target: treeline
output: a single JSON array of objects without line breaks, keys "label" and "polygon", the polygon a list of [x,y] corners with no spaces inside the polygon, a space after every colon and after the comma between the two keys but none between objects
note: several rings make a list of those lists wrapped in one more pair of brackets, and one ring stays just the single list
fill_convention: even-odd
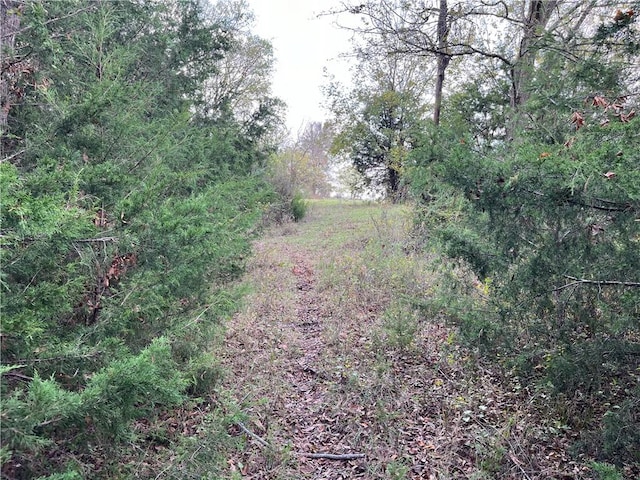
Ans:
[{"label": "treeline", "polygon": [[220,320],[234,311],[242,292],[233,282],[242,271],[251,238],[276,196],[259,174],[271,149],[270,140],[280,121],[281,103],[270,96],[269,81],[273,60],[270,44],[251,33],[251,17],[244,2],[224,1],[213,5],[196,0],[139,1],[135,0],[2,0],[1,158],[1,265],[2,445],[0,451],[3,478],[97,478],[100,467],[116,462],[119,442],[130,437],[130,422],[210,391],[218,375],[209,347]]},{"label": "treeline", "polygon": [[335,117],[334,153],[350,160],[363,182],[397,201],[408,197],[416,201],[415,238],[425,251],[444,252],[439,293],[414,301],[426,316],[444,317],[458,325],[461,338],[529,390],[532,401],[560,428],[574,432],[575,453],[637,472],[640,464],[640,148],[638,105],[640,34],[637,20],[640,4],[592,1],[463,2],[350,1],[335,15],[362,18],[361,22],[343,21],[354,27],[357,87],[351,89],[334,82],[327,86],[327,98]]}]

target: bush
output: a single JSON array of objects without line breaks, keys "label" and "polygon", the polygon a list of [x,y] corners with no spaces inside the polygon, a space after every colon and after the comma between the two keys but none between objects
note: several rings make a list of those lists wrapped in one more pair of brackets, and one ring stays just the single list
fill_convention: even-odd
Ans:
[{"label": "bush", "polygon": [[600,480],[623,480],[623,476],[617,469],[615,466],[605,463],[597,462],[593,462],[592,467],[597,476],[596,478]]},{"label": "bush", "polygon": [[640,463],[640,389],[636,388],[632,397],[626,400],[620,405],[609,411],[605,414],[603,419],[602,442],[604,457],[610,459],[619,464],[626,460]]},{"label": "bush", "polygon": [[291,201],[291,211],[294,221],[299,221],[305,217],[307,211],[308,205],[307,201],[304,199],[300,193],[296,193],[293,197]]},{"label": "bush", "polygon": [[156,339],[138,355],[112,362],[108,367],[95,374],[81,394],[82,406],[80,411],[90,419],[92,430],[109,440],[122,436],[131,420],[152,414],[158,406],[178,405],[183,399],[187,382],[172,357],[171,347],[165,338],[160,337]]},{"label": "bush", "polygon": [[[605,127],[584,124],[565,145],[543,143],[522,135],[516,145],[504,145],[485,152],[473,151],[458,142],[447,155],[432,145],[415,151],[414,185],[418,206],[415,225],[432,249],[437,247],[453,258],[472,269],[466,280],[452,277],[442,293],[444,312],[461,328],[461,337],[487,353],[499,354],[500,363],[508,368],[516,368],[520,377],[552,386],[556,393],[578,392],[600,405],[592,411],[601,411],[608,402],[631,401],[639,360],[640,276],[640,224],[637,220],[640,209],[640,143],[636,132],[640,125],[636,118],[625,123],[615,119]],[[637,453],[628,447],[638,438],[628,433],[637,430],[637,420],[624,409],[609,414],[604,420],[603,459],[637,461]],[[580,423],[596,429],[598,418],[580,419]],[[470,296],[469,308],[464,308],[457,295]],[[603,113],[595,105],[593,117]],[[594,393],[604,392],[596,401]],[[484,292],[487,278],[492,281]]]}]

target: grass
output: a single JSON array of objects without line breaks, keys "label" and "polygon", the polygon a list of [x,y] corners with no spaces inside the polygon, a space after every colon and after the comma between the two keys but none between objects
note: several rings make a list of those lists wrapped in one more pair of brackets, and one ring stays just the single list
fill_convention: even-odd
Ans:
[{"label": "grass", "polygon": [[[528,406],[529,394],[516,380],[483,364],[482,359],[458,345],[456,331],[441,323],[437,309],[415,309],[432,297],[441,274],[435,258],[419,253],[409,244],[410,210],[403,206],[333,200],[311,200],[304,220],[272,228],[256,245],[245,281],[251,290],[244,309],[233,318],[216,352],[224,379],[207,397],[209,408],[197,433],[187,436],[168,462],[172,469],[168,478],[267,478],[276,480],[338,478],[394,479],[427,478],[555,478],[571,467],[575,478],[590,478],[591,468],[574,462],[567,454],[566,435],[550,437]],[[307,458],[304,453],[363,453],[366,458],[342,462]],[[239,429],[238,421],[268,445],[263,444]]]}]

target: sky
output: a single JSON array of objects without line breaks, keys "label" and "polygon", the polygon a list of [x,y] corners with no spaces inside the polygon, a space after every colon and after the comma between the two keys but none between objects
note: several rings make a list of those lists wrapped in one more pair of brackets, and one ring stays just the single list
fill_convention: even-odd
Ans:
[{"label": "sky", "polygon": [[338,0],[248,0],[257,18],[253,32],[272,42],[276,62],[273,80],[273,94],[286,102],[288,106],[287,126],[294,136],[306,122],[313,121],[321,121],[328,118],[328,114],[320,105],[323,101],[321,86],[326,83],[323,68],[327,68],[330,73],[343,82],[349,80],[348,68],[346,62],[338,56],[349,51],[349,33],[334,26],[334,19],[328,16],[317,18],[317,14],[337,5]]}]

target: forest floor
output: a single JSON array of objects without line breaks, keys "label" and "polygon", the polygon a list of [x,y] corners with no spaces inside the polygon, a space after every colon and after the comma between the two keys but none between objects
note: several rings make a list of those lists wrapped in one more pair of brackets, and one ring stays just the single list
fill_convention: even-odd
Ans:
[{"label": "forest floor", "polygon": [[[408,245],[410,218],[407,207],[350,202],[313,201],[303,222],[274,227],[256,243],[245,280],[251,288],[244,309],[229,321],[219,352],[224,379],[219,389],[225,398],[219,402],[234,406],[233,420],[227,422],[226,433],[238,439],[238,448],[228,450],[225,478],[270,479],[447,479],[470,478],[559,479],[592,478],[583,462],[568,455],[571,436],[558,420],[538,418],[535,405],[545,401],[520,385],[518,379],[499,372],[459,345],[455,330],[413,308],[413,300],[430,296],[438,276],[433,259]],[[327,459],[316,454],[337,455]]]}]

